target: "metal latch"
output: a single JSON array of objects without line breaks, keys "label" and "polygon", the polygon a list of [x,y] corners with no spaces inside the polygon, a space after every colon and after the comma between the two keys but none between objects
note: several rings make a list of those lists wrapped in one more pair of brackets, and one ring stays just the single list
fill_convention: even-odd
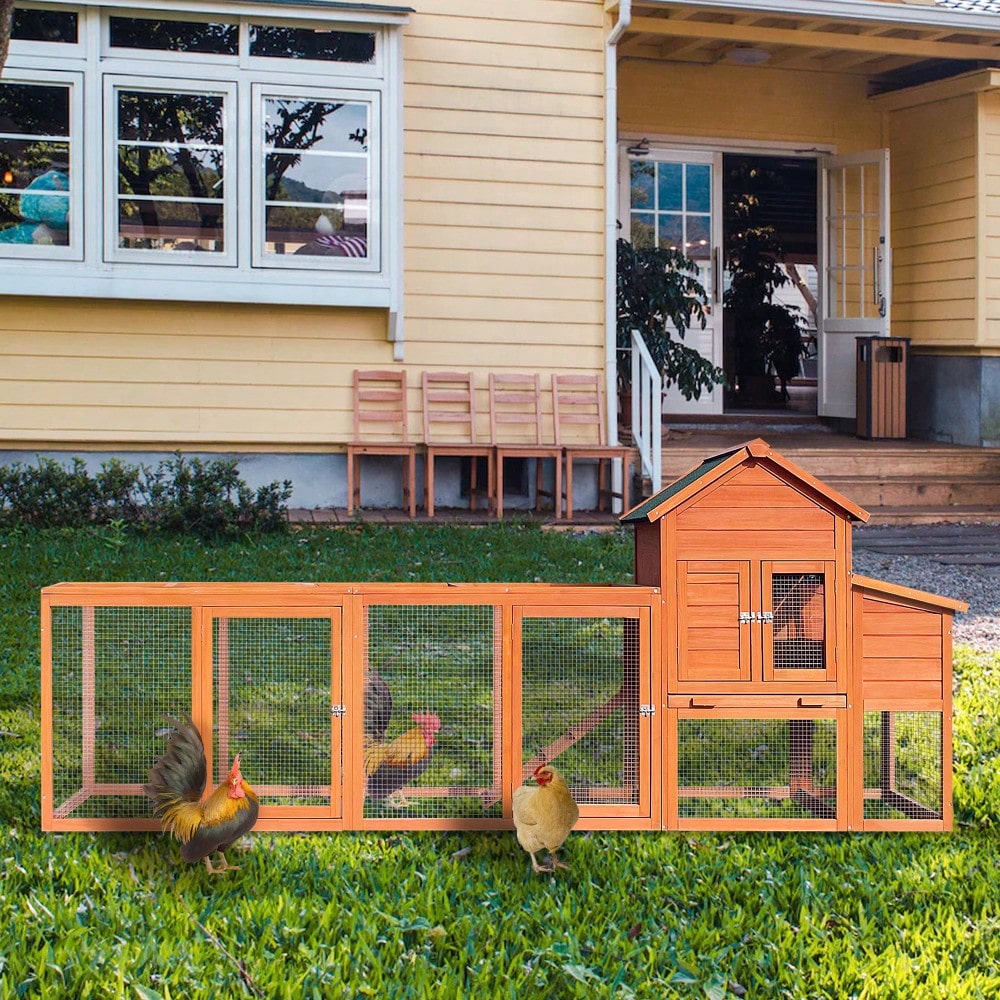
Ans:
[{"label": "metal latch", "polygon": [[639,707],[639,712],[642,717],[649,717],[655,715],[655,705],[651,704],[641,704]]},{"label": "metal latch", "polygon": [[773,612],[758,612],[757,619],[761,622],[767,624],[773,624],[774,618]]},{"label": "metal latch", "polygon": [[331,706],[331,715],[332,715],[338,718],[343,718],[346,714],[346,705],[342,704],[335,704]]},{"label": "metal latch", "polygon": [[739,624],[744,624],[758,622],[769,624],[773,624],[774,619],[773,612],[754,612],[739,612]]},{"label": "metal latch", "polygon": [[755,612],[739,612],[739,624],[753,623],[755,620]]}]

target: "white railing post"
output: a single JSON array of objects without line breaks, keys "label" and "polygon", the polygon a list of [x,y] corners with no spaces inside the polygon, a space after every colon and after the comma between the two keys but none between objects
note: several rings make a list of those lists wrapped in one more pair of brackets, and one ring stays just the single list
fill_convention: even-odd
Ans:
[{"label": "white railing post", "polygon": [[639,452],[643,474],[649,477],[653,495],[662,488],[662,378],[639,332],[633,329],[631,333],[632,401],[631,421],[633,440]]}]

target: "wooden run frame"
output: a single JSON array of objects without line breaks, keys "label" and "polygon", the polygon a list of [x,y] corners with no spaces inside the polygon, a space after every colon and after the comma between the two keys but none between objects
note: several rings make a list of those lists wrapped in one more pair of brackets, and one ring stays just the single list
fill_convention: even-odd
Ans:
[{"label": "wooden run frame", "polygon": [[[142,797],[142,773],[126,783],[100,782],[94,770],[95,735],[101,724],[95,705],[99,654],[95,646],[95,613],[102,609],[190,609],[190,691],[171,714],[189,713],[205,739],[209,773],[215,776],[239,747],[229,736],[230,628],[236,620],[330,620],[331,725],[329,805],[269,805],[267,798],[286,794],[287,787],[256,782],[245,763],[248,779],[264,800],[257,830],[438,829],[509,829],[513,791],[541,761],[554,759],[588,735],[619,709],[637,734],[635,752],[620,775],[628,789],[601,786],[580,790],[581,829],[647,829],[660,826],[659,736],[652,692],[661,688],[659,642],[661,601],[657,587],[560,586],[541,584],[57,584],[42,591],[42,825],[45,830],[156,830],[159,821],[141,816],[73,816],[74,811],[91,796]],[[364,814],[363,739],[363,689],[367,660],[365,628],[367,611],[376,606],[439,608],[462,605],[493,608],[495,689],[493,782],[487,787],[408,787],[406,796],[427,800],[458,794],[481,797],[484,807],[501,802],[501,814],[489,817],[372,817]],[[521,733],[521,635],[526,623],[536,619],[606,619],[634,621],[635,648],[623,655],[621,687],[605,702],[577,713],[570,725],[524,760]],[[79,688],[81,787],[73,795],[56,802],[54,744],[59,720],[54,718],[53,615],[59,609],[79,610]],[[631,803],[622,803],[623,791],[635,791]]]}]

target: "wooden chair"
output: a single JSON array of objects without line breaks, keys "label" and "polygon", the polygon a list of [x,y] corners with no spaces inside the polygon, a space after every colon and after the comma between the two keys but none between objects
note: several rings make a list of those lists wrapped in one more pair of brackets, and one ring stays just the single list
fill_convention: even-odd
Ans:
[{"label": "wooden chair", "polygon": [[487,487],[485,495],[491,507],[493,502],[493,449],[489,443],[477,443],[475,393],[473,375],[468,372],[422,372],[423,421],[425,452],[425,507],[428,517],[434,517],[434,482],[435,460],[439,457],[458,457],[471,459],[469,509],[475,511],[479,497],[483,492],[478,485],[477,458],[487,458]]},{"label": "wooden chair", "polygon": [[552,374],[553,415],[556,444],[562,446],[565,462],[565,499],[567,520],[573,517],[573,481],[574,465],[577,460],[596,460],[598,477],[598,510],[610,509],[613,499],[624,500],[624,485],[621,493],[614,490],[612,461],[621,460],[623,483],[628,484],[630,448],[623,445],[608,445],[607,440],[605,418],[604,389],[600,375],[564,375]]},{"label": "wooden chair", "polygon": [[407,396],[405,371],[393,371],[355,370],[353,382],[353,440],[347,444],[347,511],[350,516],[360,504],[361,482],[361,458],[368,456],[399,456],[402,461],[402,505],[411,518],[415,516],[416,500],[415,478],[416,444],[409,441],[407,427]]},{"label": "wooden chair", "polygon": [[489,377],[490,429],[494,453],[494,509],[498,518],[503,518],[504,464],[508,458],[531,458],[536,460],[536,511],[541,510],[541,497],[551,495],[543,489],[543,463],[550,458],[554,463],[554,477],[553,505],[557,519],[561,516],[561,487],[562,449],[558,444],[544,442],[540,385],[538,375],[491,373]]}]

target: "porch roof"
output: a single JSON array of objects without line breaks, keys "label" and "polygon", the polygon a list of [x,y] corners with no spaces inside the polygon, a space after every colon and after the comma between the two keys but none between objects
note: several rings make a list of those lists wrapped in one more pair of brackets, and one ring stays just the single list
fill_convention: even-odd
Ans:
[{"label": "porch roof", "polygon": [[[916,70],[943,76],[985,65],[1000,65],[1000,17],[993,13],[916,2],[897,3],[880,0],[757,0],[738,3],[733,0],[634,0],[631,23],[619,44],[619,55],[710,65],[720,63],[857,74],[873,78],[875,91],[910,84]],[[612,0],[605,6],[617,8],[617,0]]]}]

